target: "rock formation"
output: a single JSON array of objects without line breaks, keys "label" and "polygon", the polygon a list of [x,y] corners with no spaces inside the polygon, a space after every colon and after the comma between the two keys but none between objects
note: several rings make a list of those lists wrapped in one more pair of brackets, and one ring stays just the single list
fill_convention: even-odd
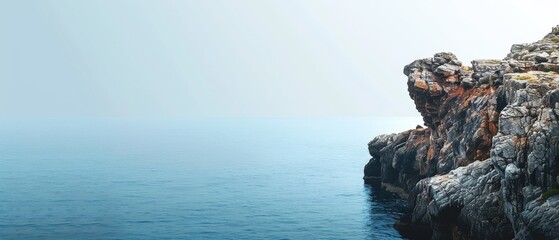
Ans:
[{"label": "rock formation", "polygon": [[410,214],[399,221],[398,226],[409,229],[424,229],[423,234],[435,239],[559,239],[559,62],[559,25],[541,40],[534,43],[513,45],[509,54],[502,60],[474,60],[471,67],[463,66],[453,53],[439,53],[430,58],[416,60],[404,67],[404,73],[408,78],[408,91],[424,121],[425,128],[419,127],[401,133],[377,136],[368,144],[372,158],[364,169],[366,183],[380,183],[401,188],[409,195]]}]

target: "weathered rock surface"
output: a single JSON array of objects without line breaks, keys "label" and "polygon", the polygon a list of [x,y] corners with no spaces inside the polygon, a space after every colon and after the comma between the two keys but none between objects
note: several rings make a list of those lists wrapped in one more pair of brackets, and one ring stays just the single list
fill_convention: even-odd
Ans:
[{"label": "weathered rock surface", "polygon": [[365,167],[365,179],[367,183],[380,182],[403,188],[409,195],[410,216],[402,220],[406,226],[415,225],[420,229],[428,229],[431,239],[559,239],[559,194],[555,196],[559,183],[559,65],[559,25],[541,40],[530,44],[515,44],[504,60],[472,60],[472,67],[463,66],[452,53],[439,53],[430,58],[417,60],[404,67],[404,74],[408,76],[408,91],[424,121],[425,128],[418,127],[401,133],[377,136],[369,144],[369,151],[372,157]]}]

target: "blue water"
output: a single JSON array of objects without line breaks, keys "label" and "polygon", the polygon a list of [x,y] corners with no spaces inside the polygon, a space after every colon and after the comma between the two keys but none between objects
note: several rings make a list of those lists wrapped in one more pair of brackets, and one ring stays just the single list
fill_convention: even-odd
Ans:
[{"label": "blue water", "polygon": [[417,119],[214,119],[180,120],[82,119],[0,120],[0,239],[402,239],[391,225],[401,214],[405,203],[395,195],[376,191],[362,184],[362,168],[369,158],[366,143],[377,134],[398,131],[415,126]]}]

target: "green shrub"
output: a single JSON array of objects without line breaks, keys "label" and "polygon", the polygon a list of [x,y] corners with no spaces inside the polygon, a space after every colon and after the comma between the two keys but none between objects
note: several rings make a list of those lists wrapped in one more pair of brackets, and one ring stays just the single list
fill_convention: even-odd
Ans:
[{"label": "green shrub", "polygon": [[552,188],[548,190],[542,194],[543,198],[546,199],[547,199],[555,195],[559,194],[559,189],[557,188]]}]

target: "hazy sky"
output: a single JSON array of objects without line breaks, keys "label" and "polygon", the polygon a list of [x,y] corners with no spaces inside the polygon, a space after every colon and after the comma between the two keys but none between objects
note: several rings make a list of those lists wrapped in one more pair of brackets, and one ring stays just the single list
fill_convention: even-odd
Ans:
[{"label": "hazy sky", "polygon": [[538,40],[559,23],[559,0],[507,1],[417,1],[327,0],[305,1],[226,0],[166,1],[157,0],[55,1],[0,0],[0,117],[68,117],[101,116],[160,117],[195,116],[417,116],[416,112],[406,90],[406,79],[402,72],[403,66],[417,58],[428,57],[439,51],[453,51],[465,64],[476,58],[503,58],[512,44]]}]

